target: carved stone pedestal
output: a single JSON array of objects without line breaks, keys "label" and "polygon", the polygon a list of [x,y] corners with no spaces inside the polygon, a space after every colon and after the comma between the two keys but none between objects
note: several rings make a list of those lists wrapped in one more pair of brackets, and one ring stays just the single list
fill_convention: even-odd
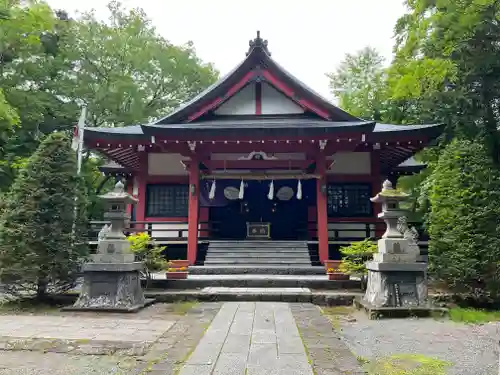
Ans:
[{"label": "carved stone pedestal", "polygon": [[427,306],[427,294],[426,271],[427,265],[423,263],[386,263],[370,262],[366,264],[368,271],[368,278],[367,289],[364,297],[363,302],[371,306],[376,307],[411,308]]},{"label": "carved stone pedestal", "polygon": [[79,311],[99,311],[122,312],[135,312],[144,307],[151,301],[145,299],[140,283],[140,272],[143,267],[142,263],[134,262],[136,263],[88,263],[83,266],[84,280],[79,298],[74,305],[66,310]]}]

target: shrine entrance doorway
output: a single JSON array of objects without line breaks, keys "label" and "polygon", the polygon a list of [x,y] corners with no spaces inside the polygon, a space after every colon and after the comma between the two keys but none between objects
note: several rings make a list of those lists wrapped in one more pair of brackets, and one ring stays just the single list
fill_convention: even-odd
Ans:
[{"label": "shrine entrance doorway", "polygon": [[[224,206],[211,207],[209,211],[209,220],[213,222],[216,229],[213,233],[213,238],[223,240],[240,240],[256,238],[276,240],[307,240],[308,208],[315,199],[315,188],[313,179],[301,181],[302,187],[302,194],[297,199],[297,180],[280,180],[272,182],[274,186],[271,198],[270,189],[271,180],[253,180],[244,182],[245,186],[243,199],[228,199]],[[238,194],[241,181],[236,181],[226,188],[230,193],[225,194],[231,198]],[[249,232],[249,228],[258,228],[258,232],[255,237]],[[266,233],[261,232],[264,226],[268,228]]]}]

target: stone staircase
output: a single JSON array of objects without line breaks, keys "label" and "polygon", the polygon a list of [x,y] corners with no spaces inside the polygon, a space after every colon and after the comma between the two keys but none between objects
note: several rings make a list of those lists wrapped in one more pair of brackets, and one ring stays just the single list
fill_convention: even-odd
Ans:
[{"label": "stone staircase", "polygon": [[266,241],[248,240],[246,241],[211,241],[208,247],[204,263],[204,266],[231,267],[240,267],[242,266],[250,268],[254,267],[258,268],[263,267],[285,267],[296,268],[311,267],[311,259],[306,241]]}]

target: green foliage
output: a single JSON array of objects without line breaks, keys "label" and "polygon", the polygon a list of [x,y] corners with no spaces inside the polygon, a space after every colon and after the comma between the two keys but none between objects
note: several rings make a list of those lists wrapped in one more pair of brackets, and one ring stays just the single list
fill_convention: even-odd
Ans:
[{"label": "green foliage", "polygon": [[25,296],[34,294],[42,300],[50,291],[60,291],[72,286],[78,270],[88,251],[85,238],[87,221],[86,210],[87,203],[80,179],[77,175],[75,155],[70,147],[70,139],[60,133],[53,133],[44,140],[36,151],[29,159],[26,166],[16,179],[10,192],[5,196],[5,202],[0,219],[0,280],[5,286],[8,293],[14,296]]},{"label": "green foliage", "polygon": [[377,245],[370,239],[366,239],[362,241],[354,242],[350,245],[345,247],[341,247],[340,250],[343,256],[342,262],[339,268],[341,272],[350,275],[366,275],[367,272],[365,263],[373,258],[373,254],[377,253]]},{"label": "green foliage", "polygon": [[83,14],[79,20],[70,23],[69,30],[61,40],[61,49],[69,61],[78,62],[79,69],[73,71],[62,80],[61,91],[67,97],[86,102],[90,115],[86,123],[90,126],[121,126],[144,122],[166,114],[204,89],[215,81],[217,74],[212,65],[203,63],[196,55],[193,45],[176,46],[160,36],[142,9],[125,10],[120,3],[114,1],[108,4],[109,20],[105,23],[97,19],[92,12]]},{"label": "green foliage", "polygon": [[447,369],[451,366],[451,363],[437,359],[418,354],[397,354],[389,357],[380,359],[365,366],[367,369],[369,375],[444,375],[447,373]]},{"label": "green foliage", "polygon": [[425,0],[407,1],[408,13],[399,20],[396,26],[396,58],[391,68],[390,76],[390,84],[392,95],[413,104],[413,108],[419,108],[420,118],[427,113],[432,113],[435,121],[441,121],[447,124],[447,134],[473,138],[480,137],[491,153],[494,160],[498,165],[500,156],[499,147],[498,123],[500,114],[497,110],[497,99],[500,95],[500,83],[498,79],[500,68],[499,52],[500,26],[498,22],[500,11],[500,4],[495,0],[442,0],[438,2]]},{"label": "green foliage", "polygon": [[[121,126],[145,122],[164,114],[213,83],[218,74],[210,64],[203,63],[198,57],[192,44],[177,46],[160,36],[140,8],[127,11],[116,1],[109,4],[110,18],[104,22],[91,13],[86,13],[73,20],[63,11],[55,12],[46,4],[40,1],[22,1],[0,0],[0,140],[0,191],[7,191],[27,159],[36,149],[43,138],[54,131],[62,131],[70,133],[78,118],[81,104],[85,103],[89,111],[87,126]],[[100,161],[88,162],[97,156],[86,153],[84,160],[84,179],[91,195],[99,183],[97,167]]]},{"label": "green foliage", "polygon": [[429,199],[431,206],[428,225],[430,237],[429,246],[429,256],[430,270],[436,279],[443,282],[453,291],[471,293],[496,299],[499,295],[500,287],[500,227],[498,220],[500,213],[500,171],[496,167],[486,146],[480,143],[463,140],[455,140],[443,151],[430,177]]},{"label": "green foliage", "polygon": [[474,324],[492,322],[496,321],[500,321],[500,311],[491,311],[469,308],[462,308],[456,307],[448,310],[448,315],[451,320],[455,322],[460,322]]},{"label": "green foliage", "polygon": [[131,247],[131,251],[135,253],[137,261],[144,262],[147,277],[150,278],[152,273],[160,271],[166,267],[168,262],[162,254],[166,248],[166,246],[157,246],[147,233],[142,232],[140,233],[134,234],[127,237]]},{"label": "green foliage", "polygon": [[383,104],[385,97],[385,71],[383,67],[384,58],[377,51],[367,46],[366,48],[354,54],[347,54],[345,58],[335,72],[327,74],[332,92],[339,100],[340,107],[353,115],[367,119],[371,119],[380,120]]}]

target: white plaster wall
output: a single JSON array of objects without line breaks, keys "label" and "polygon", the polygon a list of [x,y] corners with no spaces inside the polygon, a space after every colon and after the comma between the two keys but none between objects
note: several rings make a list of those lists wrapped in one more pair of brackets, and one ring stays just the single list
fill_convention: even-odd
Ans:
[{"label": "white plaster wall", "polygon": [[[182,224],[170,223],[167,222],[163,223],[157,223],[151,224],[151,233],[153,238],[179,238],[179,232],[180,230],[183,238],[187,238],[188,234],[188,224]],[[199,225],[198,228],[201,229],[201,225]],[[198,234],[200,235],[200,230]],[[178,220],[182,220],[181,218]]]},{"label": "white plaster wall", "polygon": [[262,103],[261,110],[263,115],[274,114],[297,114],[304,113],[303,108],[281,93],[271,86],[263,82],[262,87]]},{"label": "white plaster wall", "polygon": [[[210,157],[211,160],[238,160],[242,157],[247,157],[250,153],[213,153]],[[306,156],[305,153],[267,153],[268,156],[273,156],[280,160],[305,160]],[[259,152],[257,146],[255,151]]]},{"label": "white plaster wall", "polygon": [[181,161],[190,159],[179,154],[155,153],[148,153],[148,174],[151,175],[187,175],[188,173],[185,169]]},{"label": "white plaster wall", "polygon": [[368,152],[338,152],[332,156],[327,158],[327,160],[332,160],[335,162],[327,172],[329,174],[361,174],[363,175],[371,173],[371,154]]},{"label": "white plaster wall", "polygon": [[[361,223],[352,222],[352,223],[345,222],[343,223],[328,223],[328,229],[329,237],[334,238],[336,229],[338,232],[338,237],[343,237],[358,238],[361,240],[366,238],[365,230],[366,230],[365,224]],[[370,236],[375,238],[375,224],[370,224]]]},{"label": "white plaster wall", "polygon": [[252,85],[248,85],[239,92],[224,103],[215,111],[215,114],[222,115],[242,115],[255,114],[256,105],[255,104],[255,84],[250,84]]}]

